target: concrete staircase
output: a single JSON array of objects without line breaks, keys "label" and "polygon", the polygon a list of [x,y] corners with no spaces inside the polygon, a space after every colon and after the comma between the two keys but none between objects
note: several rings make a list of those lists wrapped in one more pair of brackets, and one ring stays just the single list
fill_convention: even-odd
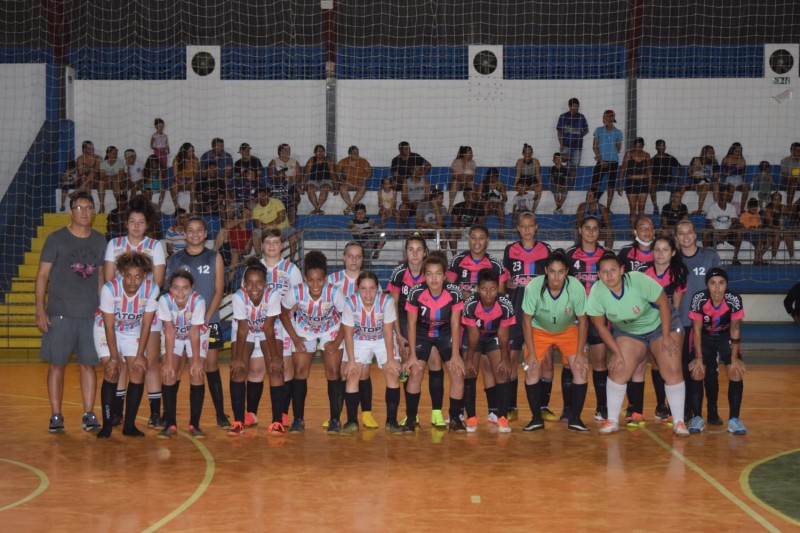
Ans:
[{"label": "concrete staircase", "polygon": [[[32,239],[29,252],[25,253],[23,264],[19,265],[17,275],[13,278],[10,291],[0,296],[3,300],[0,304],[0,362],[17,362],[33,360],[38,357],[38,352],[41,346],[41,335],[35,323],[35,281],[38,270],[39,257],[46,238],[52,232],[69,224],[71,216],[67,213],[45,213],[43,225],[38,228],[36,236]],[[106,215],[97,214],[92,225],[96,230],[105,233],[107,220]]]}]

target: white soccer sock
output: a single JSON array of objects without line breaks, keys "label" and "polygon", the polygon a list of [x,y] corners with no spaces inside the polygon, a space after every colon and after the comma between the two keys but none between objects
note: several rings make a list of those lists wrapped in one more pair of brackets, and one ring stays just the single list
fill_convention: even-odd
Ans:
[{"label": "white soccer sock", "polygon": [[684,413],[686,393],[685,382],[683,381],[674,385],[665,385],[665,390],[673,419],[673,424],[684,420]]},{"label": "white soccer sock", "polygon": [[617,384],[607,377],[606,390],[607,400],[608,420],[618,423],[620,410],[623,403],[626,391],[626,384]]}]

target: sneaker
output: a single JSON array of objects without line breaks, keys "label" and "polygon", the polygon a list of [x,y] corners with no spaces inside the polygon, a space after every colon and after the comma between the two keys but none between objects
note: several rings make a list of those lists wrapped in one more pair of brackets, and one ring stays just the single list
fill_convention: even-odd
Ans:
[{"label": "sneaker", "polygon": [[122,433],[123,435],[131,437],[135,437],[140,438],[145,436],[144,432],[140,431],[136,426],[128,427],[127,428],[123,426]]},{"label": "sneaker", "polygon": [[177,434],[177,429],[175,425],[169,425],[171,426],[166,427],[159,432],[158,437],[161,438],[169,438]]},{"label": "sneaker", "polygon": [[539,421],[532,419],[523,429],[524,432],[531,432],[539,430],[543,430],[545,426],[543,421]]},{"label": "sneaker", "polygon": [[165,427],[164,421],[159,414],[151,413],[151,414],[146,425],[150,428],[161,428]]},{"label": "sneaker", "polygon": [[724,421],[721,419],[717,413],[709,413],[707,419],[708,419],[708,423],[712,425],[717,425],[719,426],[724,425]]},{"label": "sneaker", "polygon": [[[407,425],[407,417],[403,417],[399,422],[399,425],[403,426]],[[419,418],[418,414],[415,418],[415,423],[418,424],[419,424]],[[445,422],[449,422],[449,418],[448,420]]]},{"label": "sneaker", "polygon": [[644,416],[640,413],[633,412],[630,417],[626,417],[626,424],[628,428],[635,429],[641,428],[645,427],[645,420]]},{"label": "sneaker", "polygon": [[289,433],[304,433],[304,420],[301,418],[295,418],[292,423],[289,429]]},{"label": "sneaker", "polygon": [[88,412],[83,415],[82,420],[81,426],[83,430],[88,431],[95,431],[100,429],[100,425],[96,416],[93,412]]},{"label": "sneaker", "polygon": [[443,414],[441,410],[432,410],[431,415],[431,425],[438,428],[447,428],[447,424],[444,419]]},{"label": "sneaker", "polygon": [[689,423],[688,428],[689,433],[693,434],[697,434],[701,433],[705,431],[705,424],[703,418],[699,416],[696,416],[691,419]]},{"label": "sneaker", "polygon": [[466,424],[465,424],[467,432],[472,433],[476,432],[478,427],[478,422],[476,417],[471,417],[466,420]]},{"label": "sneaker", "polygon": [[409,423],[407,422],[406,424],[402,424],[401,427],[403,433],[415,433],[417,428],[419,427],[418,423],[413,422]]},{"label": "sneaker", "polygon": [[506,417],[500,417],[498,418],[497,423],[497,431],[500,433],[508,433],[512,431],[508,424],[508,421]]},{"label": "sneaker", "polygon": [[49,428],[49,433],[65,433],[64,420],[62,413],[57,413],[52,415],[50,419]]},{"label": "sneaker", "polygon": [[385,431],[389,433],[402,433],[403,429],[401,425],[396,421],[387,421],[385,425]]},{"label": "sneaker", "polygon": [[113,426],[117,426],[121,425],[123,420],[123,416],[120,414],[113,414],[112,416],[111,425]]},{"label": "sneaker", "polygon": [[743,423],[738,419],[738,418],[734,417],[729,419],[727,429],[728,432],[737,435],[746,435],[747,431]]},{"label": "sneaker", "polygon": [[267,431],[269,435],[279,436],[281,435],[285,435],[287,431],[285,427],[282,423],[278,422],[274,422],[269,426]]},{"label": "sneaker", "polygon": [[245,427],[243,423],[238,421],[234,421],[230,426],[227,432],[227,436],[239,436],[245,432]]},{"label": "sneaker", "polygon": [[246,412],[244,420],[244,423],[245,427],[249,427],[254,426],[258,424],[258,419],[256,414],[251,412]]},{"label": "sneaker", "polygon": [[578,432],[588,432],[589,428],[579,419],[578,420],[574,422],[568,423],[568,429]]},{"label": "sneaker", "polygon": [[507,415],[507,419],[509,422],[513,421],[517,421],[519,417],[518,410],[517,408],[509,408]]},{"label": "sneaker", "polygon": [[327,429],[329,426],[329,420],[325,420],[322,424],[322,428],[325,429]]},{"label": "sneaker", "polygon": [[625,410],[624,415],[621,411],[621,415],[623,415],[626,422],[629,421],[634,413],[632,405],[628,405]]},{"label": "sneaker", "polygon": [[607,408],[608,407],[604,406],[599,408],[595,411],[594,418],[594,420],[597,421],[601,422],[607,420],[608,417]]},{"label": "sneaker", "polygon": [[619,426],[617,421],[606,419],[601,425],[599,431],[600,434],[608,434],[619,431]]},{"label": "sneaker", "polygon": [[338,434],[342,430],[342,426],[340,421],[335,419],[329,419],[327,429],[328,434]]},{"label": "sneaker", "polygon": [[206,435],[202,429],[199,426],[197,427],[190,425],[188,431],[188,432],[191,436],[195,438],[202,439],[206,437]]},{"label": "sneaker", "polygon": [[568,423],[570,416],[570,410],[569,406],[565,406],[559,418],[560,423],[561,422]]},{"label": "sneaker", "polygon": [[228,429],[232,426],[229,418],[227,414],[222,413],[216,416],[216,420],[218,427],[224,429]]},{"label": "sneaker", "polygon": [[541,408],[541,412],[542,418],[546,421],[554,421],[559,420],[550,408],[546,406]]},{"label": "sneaker", "polygon": [[284,427],[288,427],[289,425],[289,420],[288,413],[282,413],[282,416],[281,423]]},{"label": "sneaker", "polygon": [[682,437],[689,436],[690,433],[686,426],[685,421],[681,420],[674,423],[673,428],[673,432],[675,436]]},{"label": "sneaker", "polygon": [[668,407],[664,406],[656,406],[654,418],[658,421],[661,422],[668,422],[671,418],[671,413]]},{"label": "sneaker", "polygon": [[460,432],[467,431],[467,429],[462,421],[458,418],[459,419],[451,419],[449,423],[449,432]]},{"label": "sneaker", "polygon": [[345,423],[340,432],[340,434],[344,434],[348,435],[357,433],[359,430],[359,426],[358,422],[353,421],[349,421]]},{"label": "sneaker", "polygon": [[490,424],[497,424],[499,419],[498,420],[498,416],[494,413],[490,412],[487,418],[487,422]]},{"label": "sneaker", "polygon": [[371,429],[375,429],[379,428],[379,425],[375,419],[370,411],[364,411],[362,414],[362,421],[365,428]]}]

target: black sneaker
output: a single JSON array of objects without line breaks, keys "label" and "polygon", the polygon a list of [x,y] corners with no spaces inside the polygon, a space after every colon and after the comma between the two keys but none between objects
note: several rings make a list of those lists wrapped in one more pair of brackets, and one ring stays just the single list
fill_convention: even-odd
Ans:
[{"label": "black sneaker", "polygon": [[709,413],[707,418],[708,422],[708,424],[715,425],[724,425],[723,421],[716,412],[712,412],[714,413]]},{"label": "black sneaker", "polygon": [[385,425],[385,431],[389,433],[399,433],[403,432],[403,427],[399,425],[399,423],[395,420],[387,421]]},{"label": "black sneaker", "polygon": [[112,416],[111,425],[113,426],[117,426],[121,425],[123,420],[123,416],[120,414],[113,414]]},{"label": "black sneaker", "polygon": [[305,428],[304,424],[304,420],[301,418],[295,418],[292,423],[289,429],[289,433],[303,433]]},{"label": "black sneaker", "polygon": [[222,413],[217,415],[216,418],[217,423],[218,427],[222,428],[223,429],[227,429],[231,427],[231,423],[229,418],[227,414]]},{"label": "black sneaker", "polygon": [[123,435],[131,437],[135,437],[139,438],[145,436],[145,434],[135,426],[127,428],[123,426],[122,433]]},{"label": "black sneaker", "polygon": [[451,418],[449,425],[449,432],[466,432],[466,428],[462,420],[458,417],[456,418]]},{"label": "black sneaker", "polygon": [[329,419],[328,423],[327,434],[336,434],[340,433],[342,429],[342,425],[340,421],[335,419]]},{"label": "black sneaker", "polygon": [[159,414],[151,413],[147,424],[149,428],[161,428],[165,427],[164,421]]},{"label": "black sneaker", "polygon": [[524,432],[531,432],[539,430],[543,430],[545,426],[543,421],[539,421],[532,419],[523,429]]},{"label": "black sneaker", "polygon": [[49,433],[65,433],[64,420],[63,415],[60,413],[56,413],[51,416],[49,424]]},{"label": "black sneaker", "polygon": [[572,423],[571,421],[568,425],[568,429],[578,432],[587,432],[590,430],[589,429],[580,419]]},{"label": "black sneaker", "polygon": [[100,425],[96,416],[93,412],[88,412],[83,415],[82,420],[82,429],[86,431],[95,431],[100,429]]},{"label": "black sneaker", "polygon": [[565,405],[559,418],[560,423],[561,422],[568,422],[570,417],[570,407]]},{"label": "black sneaker", "polygon": [[406,424],[402,425],[401,428],[403,433],[413,433],[415,432],[417,427],[417,423],[413,421],[407,421]]},{"label": "black sneaker", "polygon": [[671,415],[670,409],[663,405],[656,407],[655,412],[655,418],[656,420],[665,422],[668,421]]}]

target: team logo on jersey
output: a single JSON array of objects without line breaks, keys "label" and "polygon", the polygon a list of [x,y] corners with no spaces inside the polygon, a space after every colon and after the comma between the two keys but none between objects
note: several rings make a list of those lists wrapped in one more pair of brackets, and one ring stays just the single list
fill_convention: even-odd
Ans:
[{"label": "team logo on jersey", "polygon": [[565,310],[565,314],[570,315],[572,314],[572,309],[569,307],[568,306]]},{"label": "team logo on jersey", "polygon": [[632,308],[634,314],[637,315],[639,314],[641,310],[638,306],[634,306],[633,309]]}]

